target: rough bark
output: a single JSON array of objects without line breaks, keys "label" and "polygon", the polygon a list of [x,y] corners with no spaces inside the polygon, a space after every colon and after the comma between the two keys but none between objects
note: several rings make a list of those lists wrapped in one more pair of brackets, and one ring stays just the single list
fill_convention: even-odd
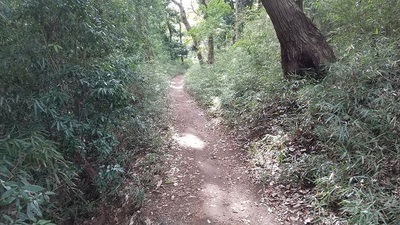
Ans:
[{"label": "rough bark", "polygon": [[[176,5],[177,5],[180,11],[182,23],[183,23],[187,31],[189,32],[192,28],[187,18],[185,9],[184,9],[183,5],[175,0],[170,0]],[[196,36],[192,35],[191,36],[193,40],[193,48],[196,53],[198,59],[200,64],[203,64],[204,61],[200,50],[199,47],[199,42]]]},{"label": "rough bark", "polygon": [[281,48],[281,58],[282,68],[285,75],[292,74],[297,74],[302,75],[305,71],[309,71],[310,69],[320,75],[324,64],[335,61],[335,57],[332,49],[327,42],[325,38],[311,20],[305,16],[305,15],[293,0],[261,0],[261,1],[271,20],[275,29]]}]

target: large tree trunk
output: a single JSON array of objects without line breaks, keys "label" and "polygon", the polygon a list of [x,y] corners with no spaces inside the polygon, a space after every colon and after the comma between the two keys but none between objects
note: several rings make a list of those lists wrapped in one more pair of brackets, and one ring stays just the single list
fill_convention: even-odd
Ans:
[{"label": "large tree trunk", "polygon": [[281,58],[282,68],[285,75],[294,73],[297,74],[302,74],[310,69],[318,74],[321,74],[322,65],[336,60],[332,49],[329,45],[324,37],[310,19],[308,19],[296,3],[292,0],[261,0],[261,1],[269,16],[274,26],[281,48]]},{"label": "large tree trunk", "polygon": [[[180,10],[181,18],[182,22],[184,25],[187,31],[189,32],[191,29],[192,28],[187,18],[185,9],[184,9],[183,5],[175,0],[172,0],[172,2],[176,5],[177,5]],[[200,64],[202,64],[204,63],[203,59],[199,46],[199,42],[196,36],[192,35],[193,43],[193,48],[196,53],[198,59]]]}]

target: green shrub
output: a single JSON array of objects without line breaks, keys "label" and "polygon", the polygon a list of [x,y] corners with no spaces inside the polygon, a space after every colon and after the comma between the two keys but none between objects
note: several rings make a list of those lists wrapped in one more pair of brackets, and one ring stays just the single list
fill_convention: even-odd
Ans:
[{"label": "green shrub", "polygon": [[127,172],[126,167],[135,158],[127,158],[145,147],[149,148],[157,143],[157,125],[161,109],[165,106],[166,74],[156,70],[141,71],[147,61],[160,59],[153,57],[157,52],[161,57],[167,54],[161,40],[162,28],[159,16],[166,4],[161,1],[111,1],[103,2],[87,0],[79,1],[59,0],[21,1],[7,0],[1,2],[0,13],[0,181],[0,224],[50,224],[49,219],[59,224],[75,222],[92,211],[97,201],[121,196],[122,183]]},{"label": "green shrub", "polygon": [[[215,113],[223,113],[228,123],[237,124],[251,123],[253,113],[257,112],[259,108],[262,108],[263,100],[273,95],[272,87],[279,89],[282,85],[279,75],[278,52],[278,47],[275,36],[272,32],[272,27],[267,22],[265,13],[253,15],[255,18],[247,25],[243,34],[243,38],[228,48],[219,52],[216,57],[216,62],[211,66],[206,66],[202,67],[198,66],[192,67],[187,74],[187,82],[189,90],[199,99],[202,104],[214,107]],[[270,27],[268,31],[264,31],[266,27]],[[242,119],[240,115],[249,117]]]},{"label": "green shrub", "polygon": [[[274,163],[280,166],[280,172],[272,176],[266,174],[265,179],[281,182],[290,182],[305,188],[312,188],[313,194],[310,198],[315,210],[315,222],[319,224],[334,224],[338,222],[350,224],[398,224],[400,220],[399,193],[399,185],[400,173],[398,168],[400,143],[399,135],[400,129],[398,121],[400,109],[399,98],[400,54],[398,45],[400,25],[397,16],[400,8],[398,1],[365,1],[327,0],[325,1],[305,1],[306,11],[320,27],[334,47],[339,61],[329,67],[327,76],[321,81],[307,79],[286,81],[281,78],[279,63],[279,46],[275,39],[273,30],[262,13],[257,12],[249,15],[242,38],[232,46],[219,52],[215,64],[209,67],[195,67],[190,69],[187,75],[188,87],[204,105],[213,106],[218,103],[217,113],[223,116],[229,124],[242,133],[247,140],[252,141],[250,149],[255,158],[274,157]],[[271,144],[270,135],[290,135],[289,140]],[[266,163],[263,159],[257,159],[259,164]],[[267,168],[266,173],[272,173],[271,168]]]}]

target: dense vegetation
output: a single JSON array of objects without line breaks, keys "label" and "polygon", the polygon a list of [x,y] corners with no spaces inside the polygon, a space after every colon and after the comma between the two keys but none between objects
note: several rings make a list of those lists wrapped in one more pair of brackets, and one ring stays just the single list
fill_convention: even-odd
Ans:
[{"label": "dense vegetation", "polygon": [[[243,12],[238,17],[245,27],[236,43],[219,47],[213,65],[195,66],[190,69],[187,76],[190,91],[215,114],[220,115],[246,139],[251,140],[249,151],[254,157],[260,167],[264,168],[263,182],[290,183],[313,191],[308,200],[314,209],[314,224],[398,224],[400,220],[399,193],[400,181],[399,158],[400,126],[398,121],[400,109],[399,98],[399,88],[400,24],[398,18],[400,3],[396,1],[378,1],[334,0],[314,1],[304,1],[304,10],[325,35],[335,51],[337,62],[329,66],[324,77],[315,78],[314,74],[284,79],[280,68],[279,45],[272,26],[264,10],[254,7]],[[280,169],[270,165],[266,157],[272,155],[275,159],[275,163]]]},{"label": "dense vegetation", "polygon": [[[145,185],[150,183],[153,173],[149,164],[155,161],[155,150],[160,142],[160,133],[166,93],[168,75],[182,73],[189,48],[194,62],[186,77],[189,89],[202,104],[236,130],[239,136],[248,142],[248,150],[262,171],[261,181],[267,184],[287,184],[309,190],[307,198],[313,209],[313,224],[399,224],[400,218],[400,135],[399,115],[400,61],[400,2],[396,0],[361,1],[357,0],[303,0],[304,12],[316,24],[334,50],[337,60],[316,76],[312,70],[299,75],[283,76],[280,60],[280,46],[274,29],[264,9],[253,0],[232,1],[224,0],[197,1],[196,23],[188,19],[184,7],[174,11],[166,0],[116,0],[108,1],[86,0],[2,0],[0,7],[0,224],[79,224],[94,212],[95,207],[110,201],[117,207],[129,198],[129,208],[135,210],[143,202]],[[172,1],[177,6],[183,6],[181,1]],[[188,32],[183,33],[182,22]],[[192,43],[187,48],[183,43]]]},{"label": "dense vegetation", "polygon": [[136,172],[129,170],[137,155],[145,149],[152,150],[157,142],[157,128],[165,101],[167,73],[173,73],[170,58],[176,58],[175,40],[168,38],[165,31],[171,16],[166,10],[167,1],[127,0],[106,1],[84,0],[41,0],[37,1],[23,0],[6,0],[0,2],[0,189],[0,224],[79,224],[81,218],[91,212],[96,204],[104,200],[117,200],[121,197],[130,196],[140,204],[143,194],[140,177],[133,177],[136,186],[126,190],[122,181]]}]

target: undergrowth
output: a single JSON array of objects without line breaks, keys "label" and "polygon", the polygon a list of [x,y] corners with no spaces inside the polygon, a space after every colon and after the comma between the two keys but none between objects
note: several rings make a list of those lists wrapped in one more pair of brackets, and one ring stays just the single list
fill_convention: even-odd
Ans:
[{"label": "undergrowth", "polygon": [[[250,143],[252,154],[267,173],[264,182],[294,183],[300,188],[311,189],[313,194],[309,196],[309,202],[314,208],[314,224],[400,224],[400,171],[399,167],[400,153],[400,127],[398,119],[400,115],[400,72],[399,23],[396,17],[400,7],[398,1],[343,1],[327,1],[305,1],[306,12],[320,27],[327,36],[335,51],[338,61],[330,66],[326,77],[319,81],[308,78],[294,80],[284,80],[280,72],[279,57],[279,46],[272,27],[263,13],[253,12],[249,14],[241,40],[218,53],[215,65],[191,68],[186,76],[189,90],[206,106],[232,126]],[[275,169],[266,163],[270,157],[280,169]]]},{"label": "undergrowth", "polygon": [[[164,59],[169,55],[161,37],[164,31],[163,23],[167,19],[163,15],[166,5],[165,1],[75,1],[59,0],[21,1],[7,0],[0,3],[0,190],[0,224],[79,224],[94,211],[97,204],[109,201],[120,201],[128,196],[139,205],[143,198],[143,189],[149,177],[143,176],[133,176],[134,171],[130,165],[141,156],[152,153],[160,142],[161,115],[165,107],[168,73],[182,72],[183,66],[175,67],[171,61]],[[132,177],[135,187],[126,191],[124,181]]]}]

